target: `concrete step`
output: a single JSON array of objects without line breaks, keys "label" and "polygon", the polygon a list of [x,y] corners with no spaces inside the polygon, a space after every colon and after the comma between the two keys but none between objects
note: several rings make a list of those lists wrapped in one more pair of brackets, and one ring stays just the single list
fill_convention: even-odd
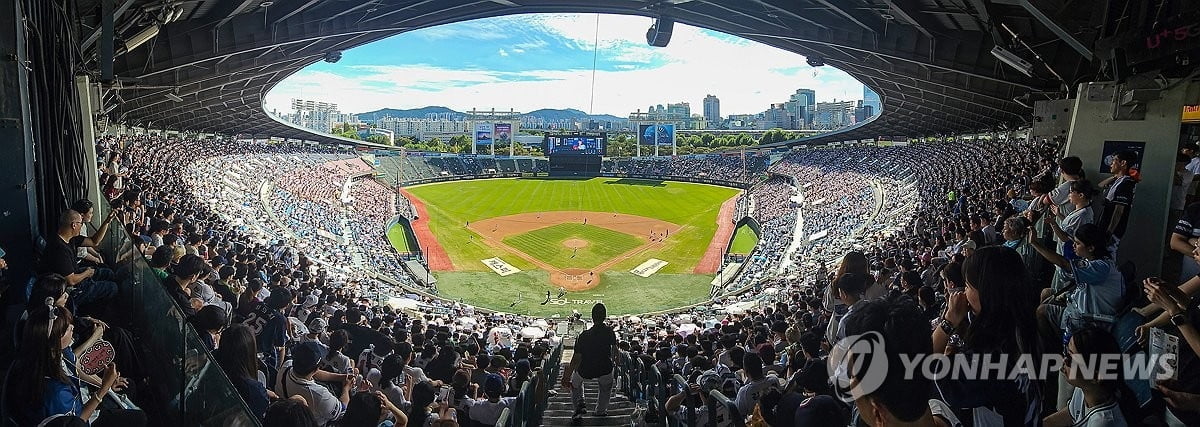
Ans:
[{"label": "concrete step", "polygon": [[606,417],[598,417],[591,414],[587,414],[578,422],[574,421],[570,416],[561,417],[557,416],[552,417],[547,415],[542,420],[543,425],[548,426],[610,426],[615,427],[622,426],[626,426],[630,424],[630,419],[628,415],[620,416],[615,416],[611,414]]},{"label": "concrete step", "polygon": [[[631,403],[630,405],[620,406],[614,406],[610,405],[608,409],[608,414],[611,416],[628,416],[632,414],[636,408]],[[573,408],[563,408],[561,409],[547,409],[544,416],[548,417],[552,416],[563,417],[570,417],[575,414]],[[595,405],[590,405],[587,408],[589,416],[595,412]]]},{"label": "concrete step", "polygon": [[[569,395],[565,398],[557,397],[549,399],[547,406],[548,409],[572,409],[573,405]],[[623,396],[614,395],[610,398],[609,403],[610,407],[621,405],[630,405],[633,403]],[[594,406],[598,401],[597,397],[593,395],[594,396],[585,396],[583,400],[586,405]]]}]

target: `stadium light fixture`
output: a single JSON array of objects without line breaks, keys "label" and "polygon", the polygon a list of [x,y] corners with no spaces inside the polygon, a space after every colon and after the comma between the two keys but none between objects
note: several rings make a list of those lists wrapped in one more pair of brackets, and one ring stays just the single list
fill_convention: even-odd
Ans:
[{"label": "stadium light fixture", "polygon": [[342,55],[341,51],[329,51],[324,56],[324,61],[330,63],[337,63],[341,59]]},{"label": "stadium light fixture", "polygon": [[1015,69],[1028,77],[1033,77],[1033,64],[1018,56],[1012,52],[999,46],[995,46],[991,51],[991,54],[996,58],[1007,65]]},{"label": "stadium light fixture", "polygon": [[133,50],[154,38],[159,34],[159,24],[154,24],[145,28],[126,40],[117,55],[123,54]]}]

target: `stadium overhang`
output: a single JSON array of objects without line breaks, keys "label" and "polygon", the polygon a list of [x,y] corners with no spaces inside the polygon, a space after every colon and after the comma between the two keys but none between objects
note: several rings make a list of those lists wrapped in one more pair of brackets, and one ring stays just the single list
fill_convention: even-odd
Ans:
[{"label": "stadium overhang", "polygon": [[[744,37],[808,57],[808,63],[839,68],[879,93],[883,109],[873,121],[807,140],[812,142],[874,138],[882,136],[928,136],[1011,128],[1030,122],[1033,102],[1070,96],[1079,82],[1125,78],[1124,74],[1186,66],[1197,40],[1176,40],[1157,53],[1136,49],[1141,39],[1167,25],[1186,25],[1200,5],[1183,0],[1150,1],[1100,0],[1085,3],[1059,0],[276,0],[79,0],[83,68],[107,82],[101,99],[111,121],[154,128],[292,138],[334,143],[347,141],[281,123],[263,109],[264,97],[273,86],[309,64],[339,55],[341,51],[403,32],[464,20],[523,13],[610,13],[672,18],[676,21]],[[114,52],[112,77],[101,72],[109,51]],[[106,38],[105,17],[112,19],[112,38]],[[106,39],[115,41],[112,50],[104,49]]]}]

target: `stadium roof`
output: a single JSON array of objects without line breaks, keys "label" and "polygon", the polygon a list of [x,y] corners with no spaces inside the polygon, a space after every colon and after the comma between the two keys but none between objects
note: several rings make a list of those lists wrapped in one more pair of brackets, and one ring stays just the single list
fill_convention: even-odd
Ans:
[{"label": "stadium roof", "polygon": [[[810,62],[839,68],[877,91],[884,106],[876,120],[817,140],[873,138],[879,136],[925,136],[1005,128],[1030,121],[1033,100],[1061,98],[1078,83],[1102,78],[1111,70],[1102,59],[1113,55],[1105,39],[1197,7],[1185,1],[1098,0],[1084,2],[1061,0],[284,0],[79,0],[84,44],[81,49],[90,69],[97,69],[103,2],[109,2],[115,21],[117,52],[114,67],[119,89],[104,92],[112,120],[154,128],[275,136],[333,142],[340,140],[275,121],[263,109],[264,97],[273,86],[297,70],[343,50],[407,31],[458,21],[520,13],[596,12],[671,17],[678,22],[737,35],[806,56]],[[1030,63],[1029,75],[999,61],[990,51],[998,45]],[[158,36],[124,53],[120,46],[157,24]]]}]

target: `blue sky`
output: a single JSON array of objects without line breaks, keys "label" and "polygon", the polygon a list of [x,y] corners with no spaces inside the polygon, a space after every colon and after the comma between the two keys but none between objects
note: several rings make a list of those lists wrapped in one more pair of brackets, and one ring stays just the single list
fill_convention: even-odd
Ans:
[{"label": "blue sky", "polygon": [[[345,51],[339,63],[317,62],[280,83],[267,95],[267,108],[287,111],[291,97],[338,103],[342,111],[356,113],[387,107],[406,109],[438,104],[462,111],[470,108],[527,111],[543,108],[569,108],[623,116],[654,104],[690,102],[694,113],[700,113],[704,96],[711,93],[721,99],[721,115],[762,112],[773,102],[784,102],[796,88],[813,88],[819,101],[862,99],[862,84],[833,67],[809,67],[802,56],[728,34],[677,24],[670,44],[665,49],[646,46],[644,35],[652,20],[641,16],[599,15],[589,14],[518,15],[462,22],[417,30]],[[593,52],[596,60],[594,101],[592,97]]]}]

